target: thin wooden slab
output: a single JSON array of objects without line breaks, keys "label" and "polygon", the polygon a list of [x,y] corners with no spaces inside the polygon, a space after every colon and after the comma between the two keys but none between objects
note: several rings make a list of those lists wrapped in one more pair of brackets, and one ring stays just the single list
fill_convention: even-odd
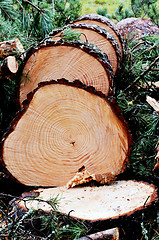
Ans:
[{"label": "thin wooden slab", "polygon": [[91,14],[86,14],[82,16],[73,22],[74,24],[79,23],[85,23],[90,24],[97,25],[104,28],[106,30],[115,38],[119,45],[119,47],[121,51],[121,55],[123,56],[124,43],[123,38],[120,33],[114,22],[109,19],[105,17],[94,13],[89,13]]},{"label": "thin wooden slab", "polygon": [[[43,83],[29,96],[23,111],[19,112],[16,119],[12,123],[10,133],[3,142],[3,161],[10,173],[20,182],[26,185],[49,186],[61,186],[67,184],[74,176],[82,166],[85,166],[86,170],[100,182],[105,183],[125,169],[125,165],[128,159],[129,151],[130,137],[124,123],[115,112],[113,106],[105,99],[89,92],[84,89],[80,88],[79,83],[77,88],[75,83],[66,83],[63,79],[61,84],[54,81]],[[89,91],[94,92],[93,88],[88,88]]]},{"label": "thin wooden slab", "polygon": [[46,44],[42,45],[37,49],[32,49],[28,54],[28,59],[23,69],[19,93],[20,97],[20,104],[26,99],[28,93],[36,88],[39,82],[46,81],[53,79],[57,80],[64,77],[70,81],[79,80],[85,84],[95,87],[98,91],[102,91],[104,94],[108,95],[111,90],[113,75],[112,69],[109,61],[107,55],[103,53],[94,45],[81,42],[68,42],[59,41],[55,42],[49,42]]},{"label": "thin wooden slab", "polygon": [[26,210],[31,208],[36,209],[42,209],[45,211],[51,211],[51,206],[45,202],[39,201],[40,199],[43,200],[48,201],[55,198],[59,199],[58,206],[59,211],[64,214],[72,216],[72,217],[93,222],[104,220],[108,220],[117,219],[124,216],[128,216],[136,212],[145,208],[150,205],[157,200],[157,191],[154,186],[140,181],[128,180],[126,181],[117,181],[109,185],[102,186],[98,187],[79,187],[68,189],[64,187],[41,189],[36,190],[37,195],[39,195],[36,199],[32,200],[30,196],[34,196],[32,191],[31,195],[25,198],[28,201],[18,201],[17,204],[19,207]]},{"label": "thin wooden slab", "polygon": [[94,44],[103,52],[107,54],[108,58],[109,59],[113,70],[113,74],[115,75],[116,71],[120,69],[121,56],[121,52],[118,46],[118,44],[114,37],[107,31],[103,28],[96,25],[80,23],[81,24],[71,24],[67,26],[62,29],[55,30],[51,33],[50,34],[51,37],[56,40],[56,37],[58,40],[60,34],[62,34],[63,30],[68,29],[74,30],[81,33],[80,40],[83,41],[87,41]]}]

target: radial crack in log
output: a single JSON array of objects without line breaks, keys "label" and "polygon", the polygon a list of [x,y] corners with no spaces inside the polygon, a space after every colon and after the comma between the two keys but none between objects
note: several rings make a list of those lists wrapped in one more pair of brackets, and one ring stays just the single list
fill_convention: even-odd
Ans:
[{"label": "radial crack in log", "polygon": [[113,174],[109,173],[103,174],[90,174],[85,167],[86,166],[82,166],[73,178],[68,182],[66,186],[67,186],[67,188],[75,187],[75,186],[90,182],[90,181],[94,181],[93,180],[101,184],[105,184],[106,183],[108,184],[116,179],[116,178]]},{"label": "radial crack in log", "polygon": [[82,16],[73,22],[74,24],[79,23],[84,23],[96,25],[102,27],[112,35],[116,40],[118,42],[121,53],[121,56],[123,56],[124,44],[124,40],[122,36],[119,31],[114,22],[109,19],[105,17],[94,13],[90,13]]},{"label": "radial crack in log", "polygon": [[10,134],[3,140],[3,161],[10,173],[20,182],[27,185],[50,186],[59,186],[66,185],[75,175],[82,166],[85,166],[90,175],[94,174],[98,181],[102,183],[108,179],[107,174],[115,176],[124,171],[130,150],[130,136],[124,121],[120,117],[113,106],[108,100],[91,93],[87,91],[93,92],[93,88],[88,88],[88,91],[78,87],[74,87],[74,83],[70,83],[64,84],[60,79],[59,84],[55,81],[43,83],[32,93],[28,97],[28,101],[25,101],[24,110],[20,111],[16,118],[12,123],[10,130]]},{"label": "radial crack in log", "polygon": [[102,53],[96,46],[91,44],[87,44],[83,42],[68,42],[59,41],[55,42],[49,42],[46,44],[42,45],[37,49],[32,49],[28,54],[27,61],[24,67],[21,79],[20,90],[20,104],[26,99],[28,93],[36,88],[39,82],[46,81],[53,79],[65,78],[71,81],[78,79],[85,84],[95,87],[98,91],[102,91],[103,93],[107,95],[111,92],[111,88],[113,76],[112,68],[106,54]]},{"label": "radial crack in log", "polygon": [[97,187],[80,187],[67,189],[66,187],[62,187],[43,189],[38,189],[40,194],[37,198],[33,200],[28,198],[25,202],[22,198],[22,200],[17,202],[17,206],[21,209],[28,210],[31,208],[36,209],[41,209],[48,212],[52,209],[50,205],[45,202],[58,197],[59,200],[58,205],[58,210],[62,213],[78,219],[85,220],[93,223],[101,221],[120,219],[120,217],[128,216],[140,210],[144,209],[153,203],[157,202],[158,197],[157,192],[155,186],[144,182],[131,180],[126,181],[117,181],[109,185],[101,186]]},{"label": "radial crack in log", "polygon": [[72,29],[79,33],[81,33],[80,40],[95,44],[101,51],[107,54],[108,58],[110,61],[113,70],[114,76],[116,72],[118,69],[119,71],[121,59],[121,52],[118,46],[118,43],[112,35],[107,31],[103,28],[95,25],[82,23],[80,24],[71,24],[61,29],[56,30],[49,34],[53,37],[53,39],[59,38],[60,34],[62,38],[63,31],[66,29]]}]

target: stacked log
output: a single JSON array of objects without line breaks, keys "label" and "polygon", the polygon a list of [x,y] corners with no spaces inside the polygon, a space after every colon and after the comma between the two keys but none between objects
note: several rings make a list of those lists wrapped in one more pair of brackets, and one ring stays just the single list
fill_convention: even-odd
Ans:
[{"label": "stacked log", "polygon": [[48,81],[53,79],[58,80],[56,79],[65,78],[70,80],[68,81],[73,81],[77,79],[88,86],[92,86],[106,95],[110,94],[113,78],[113,74],[111,65],[107,55],[100,51],[95,45],[91,44],[82,43],[77,41],[75,42],[62,41],[48,42],[36,49],[31,49],[27,56],[27,60],[24,66],[21,79],[20,90],[20,104],[26,99],[28,93],[36,88],[40,82],[44,81]]},{"label": "stacked log", "polygon": [[120,69],[121,57],[121,51],[120,51],[118,43],[112,35],[107,31],[103,28],[95,25],[90,24],[86,24],[82,23],[78,24],[77,23],[75,24],[71,24],[67,26],[62,29],[55,30],[49,35],[54,38],[53,39],[53,40],[58,39],[63,36],[62,35],[64,30],[69,28],[76,31],[77,32],[81,33],[80,40],[83,41],[87,41],[96,45],[102,52],[107,54],[108,58],[109,59],[113,70],[113,74],[115,75],[118,69],[119,70]]},{"label": "stacked log", "polygon": [[[131,137],[125,122],[113,100],[112,90],[113,86],[113,77],[120,65],[120,60],[123,55],[123,42],[121,36],[113,23],[104,17],[93,14],[83,16],[75,21],[71,28],[76,29],[87,36],[91,43],[76,41],[71,42],[56,38],[63,30],[50,34],[55,41],[48,41],[29,51],[22,67],[19,88],[19,100],[21,108],[16,117],[12,122],[9,130],[1,143],[2,161],[8,171],[16,181],[28,186],[34,186],[57,187],[46,189],[40,189],[33,192],[38,199],[33,201],[28,199],[33,193],[26,193],[27,203],[23,204],[23,200],[16,203],[19,208],[26,211],[32,207],[36,209],[41,208],[46,211],[51,211],[46,204],[42,205],[39,199],[49,200],[54,196],[61,196],[59,210],[64,214],[69,214],[73,217],[94,222],[113,220],[124,216],[128,216],[153,204],[157,199],[156,187],[146,183],[134,181],[115,181],[118,175],[125,170],[131,147]],[[96,186],[82,186],[90,183]],[[98,34],[99,42],[95,39]]]},{"label": "stacked log", "polygon": [[[17,116],[13,123],[8,136],[3,143],[3,160],[10,173],[20,182],[26,185],[47,186],[64,186],[70,181],[83,165],[86,171],[82,174],[82,183],[87,181],[94,180],[103,184],[111,181],[125,169],[129,153],[129,134],[126,128],[109,102],[101,97],[92,93],[94,88],[87,88],[81,85],[82,89],[80,88],[78,83],[67,83],[63,79],[58,82],[54,81],[43,83],[31,93],[25,103],[24,108]],[[78,175],[73,181],[76,182],[80,179]],[[73,185],[69,182],[69,186]],[[27,132],[25,127],[27,125]]]},{"label": "stacked log", "polygon": [[95,25],[102,27],[112,35],[116,40],[118,42],[122,57],[123,55],[124,45],[123,38],[115,24],[109,19],[103,16],[93,13],[89,14],[87,14],[82,16],[73,22],[74,23],[85,23]]}]

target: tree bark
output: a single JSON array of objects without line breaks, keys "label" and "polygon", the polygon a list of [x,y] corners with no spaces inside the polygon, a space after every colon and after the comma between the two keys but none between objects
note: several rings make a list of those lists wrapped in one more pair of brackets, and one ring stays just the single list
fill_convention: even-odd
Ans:
[{"label": "tree bark", "polygon": [[95,45],[78,42],[69,42],[58,41],[54,42],[49,42],[46,44],[42,45],[37,49],[32,49],[28,54],[26,63],[24,66],[21,79],[20,90],[20,104],[26,99],[28,93],[33,90],[37,87],[39,82],[46,81],[54,79],[56,80],[64,77],[70,81],[77,79],[84,83],[84,84],[92,86],[96,88],[96,90],[100,91],[107,95],[111,92],[112,81],[113,79],[113,74],[111,66],[106,54],[102,53]]},{"label": "tree bark", "polygon": [[[77,32],[81,33],[80,40],[84,41],[88,41],[90,43],[94,44],[103,52],[107,54],[108,58],[109,59],[113,70],[113,74],[115,75],[118,69],[119,70],[120,69],[121,57],[121,52],[118,46],[118,43],[112,35],[107,31],[103,28],[101,27],[88,24],[81,23],[79,24],[75,23],[77,24],[71,24],[67,26],[62,29],[59,29],[54,31],[49,35],[54,38],[51,38],[54,40],[58,39],[62,37],[62,33],[65,29],[69,28],[76,31]],[[57,37],[60,36],[61,34],[61,37]]]},{"label": "tree bark", "polygon": [[[119,174],[124,171],[128,158],[130,150],[130,136],[126,126],[123,120],[113,105],[103,97],[96,96],[94,89],[89,87],[87,88],[77,81],[74,83],[70,83],[63,80],[58,82],[54,81],[43,83],[28,96],[28,100],[24,104],[24,109],[20,111],[16,118],[12,123],[9,133],[3,143],[3,162],[10,173],[20,182],[26,185],[47,186],[59,186],[66,185],[72,178],[75,183],[74,177],[80,170],[81,168],[86,170],[87,175],[82,173],[78,179],[82,183],[94,180],[102,184],[110,182]],[[84,177],[82,182],[81,175]]]},{"label": "tree bark", "polygon": [[[10,55],[16,55],[17,53],[20,54],[24,53],[24,49],[19,39],[17,38],[13,40],[9,40],[1,42],[0,43],[0,59],[3,59]],[[21,58],[23,58],[22,55]]]},{"label": "tree bark", "polygon": [[121,53],[121,56],[123,56],[123,51],[125,47],[123,38],[120,33],[114,22],[107,18],[103,16],[93,13],[89,14],[87,14],[82,16],[73,22],[74,23],[86,23],[94,25],[98,25],[98,26],[102,27],[112,35],[116,40],[118,42]]},{"label": "tree bark", "polygon": [[117,23],[117,27],[119,30],[121,34],[124,38],[127,38],[129,36],[131,38],[140,38],[144,35],[159,35],[159,28],[149,19],[131,18],[126,18]]}]

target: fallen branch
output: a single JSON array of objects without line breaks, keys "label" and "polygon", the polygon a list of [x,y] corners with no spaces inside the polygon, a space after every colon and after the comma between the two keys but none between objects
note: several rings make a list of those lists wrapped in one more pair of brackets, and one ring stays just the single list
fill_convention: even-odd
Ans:
[{"label": "fallen branch", "polygon": [[109,229],[104,231],[99,232],[86,236],[82,237],[76,240],[100,240],[104,239],[107,240],[108,240],[112,239],[110,240],[119,240],[119,230],[116,226],[116,228]]}]

